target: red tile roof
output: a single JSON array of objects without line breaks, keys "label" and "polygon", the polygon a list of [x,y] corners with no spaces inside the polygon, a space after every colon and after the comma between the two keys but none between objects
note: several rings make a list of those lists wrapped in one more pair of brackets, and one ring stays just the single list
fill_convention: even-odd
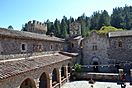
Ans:
[{"label": "red tile roof", "polygon": [[44,56],[40,57],[35,57],[32,59],[27,58],[27,59],[15,61],[1,62],[0,65],[0,80],[10,77],[14,75],[16,75],[20,74],[24,72],[30,71],[38,68],[43,67],[47,65],[49,65],[59,62],[67,60],[72,59],[72,57],[64,55],[58,53],[57,55]]}]

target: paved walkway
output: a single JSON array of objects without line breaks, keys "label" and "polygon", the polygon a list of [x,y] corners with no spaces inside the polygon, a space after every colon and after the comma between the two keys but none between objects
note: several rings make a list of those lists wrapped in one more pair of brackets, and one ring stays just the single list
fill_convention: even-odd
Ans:
[{"label": "paved walkway", "polygon": [[[63,85],[61,88],[117,88],[121,88],[121,85],[117,85],[117,83],[107,82],[95,82],[95,84],[89,84],[89,82],[87,81],[73,81],[75,82],[70,82]],[[126,85],[126,88],[132,88],[132,86],[129,85],[129,83],[126,83],[127,87]],[[94,87],[92,87],[92,86],[93,86]]]}]

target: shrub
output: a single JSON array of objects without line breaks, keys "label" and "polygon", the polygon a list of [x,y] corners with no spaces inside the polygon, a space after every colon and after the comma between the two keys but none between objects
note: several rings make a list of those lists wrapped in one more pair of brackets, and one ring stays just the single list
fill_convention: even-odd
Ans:
[{"label": "shrub", "polygon": [[81,72],[82,70],[81,65],[77,63],[78,64],[75,64],[74,68],[76,72]]}]

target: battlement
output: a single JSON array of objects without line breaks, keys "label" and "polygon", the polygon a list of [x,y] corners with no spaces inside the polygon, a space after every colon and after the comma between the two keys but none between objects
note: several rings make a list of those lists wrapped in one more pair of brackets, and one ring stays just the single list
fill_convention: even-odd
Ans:
[{"label": "battlement", "polygon": [[27,21],[29,22],[25,24],[25,26],[30,25],[34,25],[43,26],[47,26],[47,24],[34,20],[32,21]]},{"label": "battlement", "polygon": [[46,34],[47,30],[47,24],[45,23],[40,22],[35,20],[31,21],[27,21],[29,22],[25,23],[24,27],[23,27],[25,31],[37,33],[42,34]]}]

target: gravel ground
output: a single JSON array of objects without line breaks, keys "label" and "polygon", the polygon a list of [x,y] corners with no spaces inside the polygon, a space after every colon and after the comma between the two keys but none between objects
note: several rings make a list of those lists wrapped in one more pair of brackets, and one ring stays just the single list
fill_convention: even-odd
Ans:
[{"label": "gravel ground", "polygon": [[[63,85],[61,88],[117,88],[121,88],[121,85],[117,85],[117,83],[107,82],[96,82],[93,84],[89,84],[89,82],[87,81],[72,81],[74,82],[69,82]],[[132,87],[125,87],[128,88],[132,88]],[[92,87],[92,86],[93,86],[94,87]]]}]

